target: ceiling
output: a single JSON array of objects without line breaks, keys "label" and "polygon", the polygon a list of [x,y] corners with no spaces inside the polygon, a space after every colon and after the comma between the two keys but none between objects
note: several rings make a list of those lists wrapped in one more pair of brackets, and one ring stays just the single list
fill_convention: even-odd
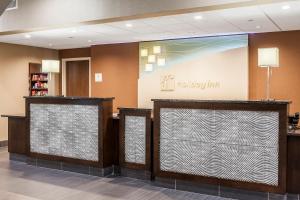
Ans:
[{"label": "ceiling", "polygon": [[197,37],[215,35],[221,35],[245,33],[274,32],[279,31],[300,30],[300,1],[290,1],[285,2],[247,7],[234,8],[197,13],[192,13],[168,16],[126,21],[102,24],[79,26],[77,27],[65,28],[34,32],[10,35],[6,35],[0,36],[0,42],[26,45],[56,49],[64,49],[85,47],[98,44],[106,44],[158,40],[192,37]]},{"label": "ceiling", "polygon": [[0,17],[2,15],[5,10],[11,2],[11,0],[1,0],[0,3]]}]

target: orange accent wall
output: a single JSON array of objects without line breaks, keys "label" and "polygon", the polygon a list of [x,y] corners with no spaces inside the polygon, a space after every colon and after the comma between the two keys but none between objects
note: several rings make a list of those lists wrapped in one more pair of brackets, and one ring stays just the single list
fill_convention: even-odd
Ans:
[{"label": "orange accent wall", "polygon": [[[124,44],[99,45],[91,47],[92,81],[92,97],[115,97],[114,104],[114,112],[117,112],[117,107],[137,107],[137,94],[138,86],[139,64],[139,43],[128,43]],[[102,73],[103,78],[103,82],[97,83],[95,81],[95,73]]]},{"label": "orange accent wall", "polygon": [[[138,43],[130,43],[126,44],[116,44],[91,46],[92,48],[76,49],[72,53],[72,49],[60,51],[61,58],[73,56],[80,57],[86,57],[90,49],[90,55],[92,59],[92,96],[101,97],[115,96],[114,107],[114,111],[117,111],[117,107],[136,107],[138,95],[137,92],[138,84],[139,56]],[[273,70],[271,81],[271,98],[290,100],[293,102],[290,107],[290,113],[300,111],[300,31],[288,31],[286,32],[262,33],[249,35],[249,98],[257,100],[266,98],[266,85],[267,69],[257,67],[257,49],[265,47],[278,47],[280,52],[280,67]],[[94,83],[94,73],[103,73],[103,83]]]},{"label": "orange accent wall", "polygon": [[287,31],[289,32],[284,32],[264,33],[249,35],[249,99],[262,99],[266,97],[266,91],[267,69],[257,67],[257,49],[267,47],[278,47],[280,56],[280,67],[272,69],[271,85],[270,94],[271,98],[278,99],[284,99],[293,101],[290,107],[290,113],[300,111],[300,41],[300,31]]}]

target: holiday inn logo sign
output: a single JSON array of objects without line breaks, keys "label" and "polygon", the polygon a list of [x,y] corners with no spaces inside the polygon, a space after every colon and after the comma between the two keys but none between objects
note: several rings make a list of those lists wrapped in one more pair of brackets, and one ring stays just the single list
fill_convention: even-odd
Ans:
[{"label": "holiday inn logo sign", "polygon": [[163,91],[169,92],[174,91],[177,89],[175,88],[186,89],[197,89],[199,90],[216,89],[221,87],[221,85],[219,81],[206,80],[204,81],[190,81],[192,80],[184,81],[186,80],[180,81],[182,80],[178,81],[176,80],[174,75],[170,74],[166,75],[161,76],[160,83],[160,90]]}]

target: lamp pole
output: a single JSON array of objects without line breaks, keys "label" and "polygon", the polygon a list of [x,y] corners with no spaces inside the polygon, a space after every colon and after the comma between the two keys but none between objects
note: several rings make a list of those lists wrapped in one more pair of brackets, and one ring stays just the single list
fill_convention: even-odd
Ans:
[{"label": "lamp pole", "polygon": [[267,68],[267,79],[266,90],[267,100],[270,100],[270,84],[271,72],[271,68],[269,65]]},{"label": "lamp pole", "polygon": [[272,47],[274,48],[258,48],[258,66],[261,67],[267,68],[267,72],[266,89],[266,100],[269,101],[274,100],[270,98],[270,91],[271,87],[270,84],[272,73],[272,68],[275,67],[279,67],[279,49],[276,47]]}]

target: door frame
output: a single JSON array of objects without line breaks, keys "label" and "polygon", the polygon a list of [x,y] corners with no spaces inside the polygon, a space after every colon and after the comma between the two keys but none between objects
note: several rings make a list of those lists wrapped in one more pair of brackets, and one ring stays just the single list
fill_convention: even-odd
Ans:
[{"label": "door frame", "polygon": [[62,59],[62,81],[61,79],[62,85],[62,95],[65,96],[66,96],[66,63],[69,61],[77,61],[88,60],[89,62],[89,97],[91,97],[91,57],[80,57],[78,58],[70,58]]}]

